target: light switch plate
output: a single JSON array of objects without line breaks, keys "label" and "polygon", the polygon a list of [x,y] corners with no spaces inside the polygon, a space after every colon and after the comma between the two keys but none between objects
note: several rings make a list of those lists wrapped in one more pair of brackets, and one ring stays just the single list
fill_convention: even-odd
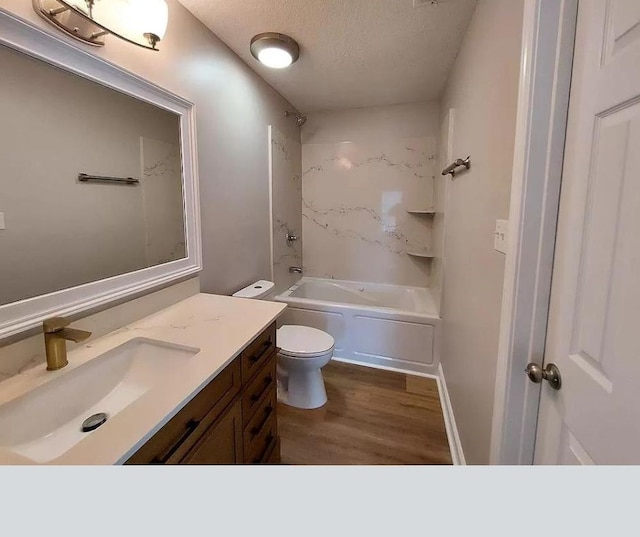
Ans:
[{"label": "light switch plate", "polygon": [[507,247],[508,225],[508,220],[501,220],[496,220],[496,225],[494,235],[494,249],[502,253],[507,253]]},{"label": "light switch plate", "polygon": [[0,230],[2,230],[6,229],[5,222],[4,213],[0,212]]}]

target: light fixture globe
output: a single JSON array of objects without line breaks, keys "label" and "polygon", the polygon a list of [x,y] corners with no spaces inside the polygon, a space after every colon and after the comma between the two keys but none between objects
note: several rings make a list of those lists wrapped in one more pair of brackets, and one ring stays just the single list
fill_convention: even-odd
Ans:
[{"label": "light fixture globe", "polygon": [[91,45],[98,46],[104,45],[104,36],[111,34],[131,43],[149,49],[157,50],[157,44],[164,36],[168,22],[168,9],[166,0],[32,0],[34,9],[41,17],[73,37]]},{"label": "light fixture globe", "polygon": [[297,42],[287,35],[274,32],[267,32],[256,35],[251,39],[250,50],[253,57],[268,67],[281,69],[287,67],[296,61],[299,57],[299,46]]}]

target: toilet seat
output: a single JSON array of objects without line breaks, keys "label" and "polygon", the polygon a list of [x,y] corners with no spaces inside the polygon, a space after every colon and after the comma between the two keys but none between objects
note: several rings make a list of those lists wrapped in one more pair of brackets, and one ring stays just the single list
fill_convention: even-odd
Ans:
[{"label": "toilet seat", "polygon": [[276,341],[282,355],[301,358],[311,358],[324,355],[332,351],[336,342],[333,337],[327,333],[321,330],[305,326],[297,325],[285,325],[277,330]]}]

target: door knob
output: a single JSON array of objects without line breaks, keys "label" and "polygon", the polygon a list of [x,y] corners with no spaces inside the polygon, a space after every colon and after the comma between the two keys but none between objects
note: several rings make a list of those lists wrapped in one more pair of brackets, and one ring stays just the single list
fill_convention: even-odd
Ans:
[{"label": "door knob", "polygon": [[547,364],[543,370],[537,363],[532,362],[527,365],[525,369],[525,372],[531,381],[535,383],[541,383],[543,380],[547,380],[553,389],[558,390],[561,388],[562,383],[560,371],[556,365],[552,363]]}]

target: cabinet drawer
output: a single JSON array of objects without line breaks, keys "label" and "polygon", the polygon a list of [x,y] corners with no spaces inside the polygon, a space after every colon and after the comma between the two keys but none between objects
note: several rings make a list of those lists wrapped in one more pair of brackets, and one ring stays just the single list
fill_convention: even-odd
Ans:
[{"label": "cabinet drawer", "polygon": [[227,465],[238,464],[242,462],[242,437],[240,404],[236,403],[217,421],[204,433],[193,448],[181,462],[181,464],[206,465],[223,464]]},{"label": "cabinet drawer", "polygon": [[262,366],[267,360],[276,348],[276,326],[275,323],[266,329],[242,352],[241,359],[241,369],[243,382],[247,382]]},{"label": "cabinet drawer", "polygon": [[276,413],[276,402],[277,402],[275,385],[274,384],[264,396],[252,419],[247,424],[244,429],[243,435],[244,453],[246,460],[254,450],[254,445],[258,440],[266,427],[269,425],[269,421]]},{"label": "cabinet drawer", "polygon": [[242,394],[242,408],[244,426],[251,420],[259,407],[264,395],[276,384],[276,353],[273,353],[263,368],[257,374]]},{"label": "cabinet drawer", "polygon": [[272,448],[273,442],[277,440],[277,421],[276,416],[274,413],[269,419],[255,439],[252,443],[251,449],[245,457],[245,462],[249,464],[260,464],[267,456]]},{"label": "cabinet drawer", "polygon": [[179,462],[203,433],[216,419],[240,391],[241,383],[240,362],[237,358],[221,372],[175,416],[128,460],[125,464],[170,464]]}]

